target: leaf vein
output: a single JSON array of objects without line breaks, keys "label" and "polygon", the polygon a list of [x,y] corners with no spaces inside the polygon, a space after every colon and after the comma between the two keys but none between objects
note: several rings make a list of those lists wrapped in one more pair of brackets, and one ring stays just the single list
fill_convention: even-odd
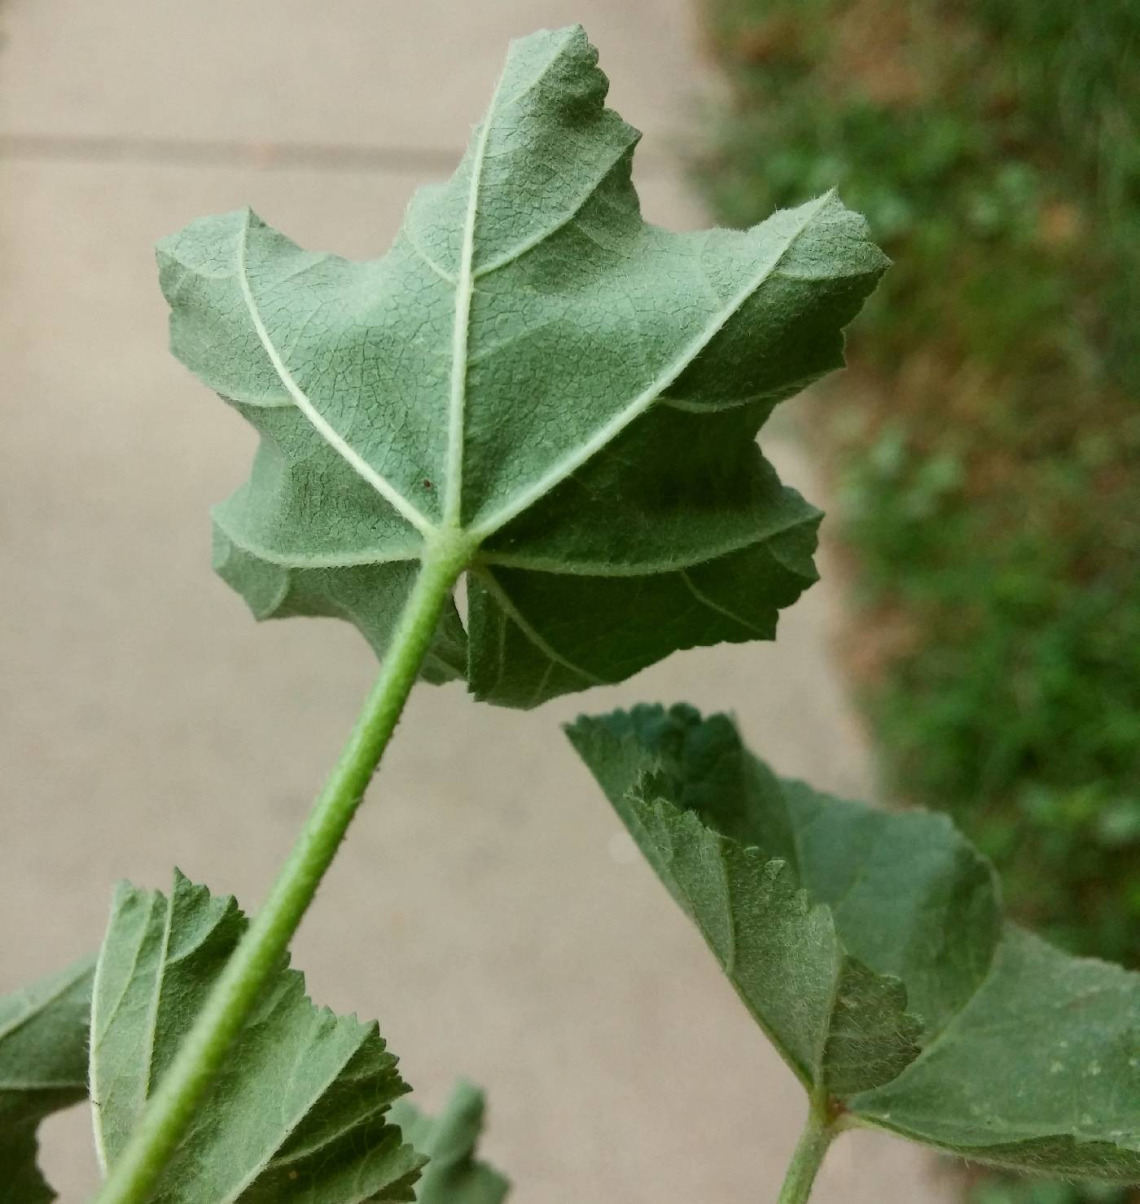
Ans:
[{"label": "leaf vein", "polygon": [[326,442],[368,483],[405,518],[426,536],[434,531],[434,525],[386,479],[367,463],[318,411],[293,377],[270,337],[252,293],[246,261],[251,212],[247,211],[240,233],[237,250],[239,286],[254,330],[276,373],[293,401]]},{"label": "leaf vein", "polygon": [[505,615],[511,619],[524,635],[544,656],[595,685],[607,684],[604,679],[582,668],[559,653],[535,630],[518,610],[506,591],[486,566],[481,566],[476,572],[481,583],[493,597]]},{"label": "leaf vein", "polygon": [[0,1042],[8,1037],[44,1011],[65,994],[89,971],[89,965],[80,963],[76,968],[75,973],[64,981],[51,993],[36,1001],[35,1005],[28,1008],[10,1022],[0,1029]]},{"label": "leaf vein", "polygon": [[682,349],[647,387],[620,410],[589,439],[563,456],[538,479],[472,529],[478,539],[484,539],[535,503],[608,444],[658,399],[662,392],[677,379],[757,290],[762,287],[833,195],[830,191],[820,198],[785,241],[777,254],[769,259],[762,271],[732,298]]},{"label": "leaf vein", "polygon": [[727,618],[762,638],[766,634],[763,629],[716,602],[697,587],[685,569],[680,569],[679,575],[690,592],[698,601],[707,608]]}]

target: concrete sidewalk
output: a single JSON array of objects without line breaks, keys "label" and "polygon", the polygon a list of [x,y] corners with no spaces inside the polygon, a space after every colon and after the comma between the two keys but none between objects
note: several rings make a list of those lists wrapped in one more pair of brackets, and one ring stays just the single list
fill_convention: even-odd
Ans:
[{"label": "concrete sidewalk", "polygon": [[[414,186],[451,168],[492,87],[509,36],[580,20],[600,47],[616,108],[648,133],[639,172],[649,218],[679,228],[700,221],[670,158],[695,90],[694,32],[683,0],[399,4],[381,0],[119,0],[7,0],[0,68],[3,205],[0,355],[6,373],[0,460],[0,754],[5,792],[0,860],[0,991],[97,946],[115,878],[165,887],[172,866],[255,907],[288,847],[375,671],[364,643],[343,624],[252,624],[239,600],[210,576],[208,508],[247,472],[252,433],[170,358],[151,244],[195,216],[248,203],[303,244],[359,257],[383,252]],[[780,644],[684,653],[624,686],[522,715],[475,706],[459,689],[419,689],[375,789],[297,942],[295,958],[319,1003],[377,1017],[424,1104],[433,1107],[460,1073],[487,1085],[493,1109],[485,1150],[515,1181],[518,1204],[597,1200],[625,1204],[733,1204],[774,1199],[805,1108],[798,1087],[744,1013],[700,941],[631,848],[557,729],[574,712],[650,698],[735,710],[752,742],[782,770],[842,791],[864,791],[867,771],[826,652],[829,594],[818,588],[782,621]],[[837,1144],[816,1197],[823,1204],[942,1200],[923,1155],[890,1139],[855,1134]],[[79,1111],[47,1125],[45,1161],[65,1200],[79,1200],[95,1181],[86,1117]],[[768,446],[790,481],[812,490],[793,447]]]}]

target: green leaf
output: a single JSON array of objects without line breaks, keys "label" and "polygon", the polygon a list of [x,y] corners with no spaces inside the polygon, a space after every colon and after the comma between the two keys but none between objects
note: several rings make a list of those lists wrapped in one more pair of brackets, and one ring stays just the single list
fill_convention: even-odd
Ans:
[{"label": "green leaf", "polygon": [[776,403],[842,363],[842,328],[855,315],[887,263],[866,235],[865,223],[829,194],[744,232],[670,233],[642,221],[629,173],[638,133],[604,105],[607,81],[581,28],[542,32],[514,43],[485,118],[450,183],[419,189],[388,255],[363,264],[303,251],[248,211],[202,219],[158,246],[175,354],[257,428],[262,438],[249,481],[216,510],[216,568],[261,618],[309,614],[347,618],[382,655],[422,558],[444,547],[467,567],[467,631],[453,607],[444,618],[423,675],[434,682],[463,677],[479,698],[520,708],[594,684],[619,681],[681,647],[773,637],[778,612],[811,584],[818,513],[781,484],[754,444],[756,433]]},{"label": "green leaf", "polygon": [[1123,1182],[1140,1181],[1140,976],[1104,963],[1071,957],[1003,920],[993,869],[945,817],[916,812],[890,813],[824,796],[801,783],[782,780],[744,749],[731,721],[682,707],[646,707],[575,723],[568,734],[659,876],[700,929],[742,999],[809,1091],[857,1123],[889,1130],[969,1158],[1019,1169]]},{"label": "green leaf", "polygon": [[[314,1006],[305,995],[303,976],[282,964],[247,1022],[197,1118],[163,1174],[153,1197],[155,1204],[285,1204],[361,1204],[366,1201],[411,1201],[422,1161],[387,1117],[391,1104],[407,1090],[376,1027]],[[91,1088],[96,1107],[96,1146],[104,1167],[112,1164],[247,925],[232,897],[215,897],[176,872],[170,898],[123,883],[118,889],[96,972],[91,1023]]]},{"label": "green leaf", "polygon": [[0,1204],[45,1204],[57,1196],[45,1181],[36,1165],[38,1124],[47,1116],[87,1098],[87,1040],[93,961],[88,959],[12,994],[0,998]]},{"label": "green leaf", "polygon": [[509,1182],[491,1167],[475,1159],[475,1148],[483,1126],[485,1103],[483,1093],[468,1083],[459,1083],[444,1111],[436,1118],[425,1117],[407,1100],[400,1100],[393,1109],[392,1118],[415,1149],[428,1157],[429,1162],[416,1188],[417,1204],[502,1204],[509,1192]]}]

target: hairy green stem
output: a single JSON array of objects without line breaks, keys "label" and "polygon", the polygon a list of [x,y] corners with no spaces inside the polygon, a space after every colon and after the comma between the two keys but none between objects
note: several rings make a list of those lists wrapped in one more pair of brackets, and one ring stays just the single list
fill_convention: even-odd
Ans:
[{"label": "hairy green stem", "polygon": [[838,1130],[827,1114],[826,1105],[813,1101],[809,1109],[808,1117],[793,1156],[777,1204],[802,1204],[809,1199],[813,1185],[825,1155]]},{"label": "hairy green stem", "polygon": [[338,762],[318,798],[265,903],[238,946],[166,1075],[144,1110],[124,1151],[114,1164],[95,1204],[143,1204],[181,1139],[268,978],[274,973],[340,844],[399,719],[453,587],[466,562],[468,550],[461,540],[440,536],[426,555],[417,582],[406,604],[379,675]]}]

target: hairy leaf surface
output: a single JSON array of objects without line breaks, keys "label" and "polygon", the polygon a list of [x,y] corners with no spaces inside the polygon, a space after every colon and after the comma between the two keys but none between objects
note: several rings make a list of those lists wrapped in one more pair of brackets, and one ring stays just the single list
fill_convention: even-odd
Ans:
[{"label": "hairy leaf surface", "polygon": [[1105,963],[1071,957],[1003,920],[993,869],[943,815],[885,812],[822,795],[804,784],[780,779],[744,749],[731,721],[680,707],[644,707],[574,724],[568,734],[659,876],[700,929],[741,998],[810,1092],[826,1095],[852,1118],[974,1159],[1022,1169],[1125,1182],[1140,1181],[1140,976]]},{"label": "hairy leaf surface", "polygon": [[514,43],[487,112],[452,180],[417,191],[395,242],[384,258],[362,263],[306,252],[247,211],[202,219],[159,245],[161,281],[171,306],[173,352],[257,428],[262,439],[249,481],[216,510],[216,568],[261,618],[305,614],[347,618],[382,655],[423,556],[443,543],[466,552],[468,623],[448,610],[423,675],[434,682],[463,677],[477,697],[520,708],[594,684],[621,680],[681,647],[773,637],[777,614],[812,582],[817,512],[780,482],[755,445],[755,434],[776,403],[842,363],[842,327],[854,316],[886,265],[859,219],[829,194],[743,232],[670,233],[643,221],[629,173],[638,133],[604,105],[607,83],[582,29],[544,31]]},{"label": "hairy leaf surface", "polygon": [[15,993],[0,997],[0,1204],[46,1204],[57,1196],[44,1180],[36,1164],[38,1124],[47,1116],[87,1098],[87,1042],[93,961],[88,959]]},{"label": "hairy leaf surface", "polygon": [[437,1117],[425,1117],[409,1100],[401,1100],[393,1107],[392,1118],[399,1125],[406,1140],[430,1160],[416,1188],[417,1204],[502,1204],[509,1192],[509,1182],[490,1166],[476,1159],[475,1150],[483,1126],[485,1105],[483,1093],[468,1083],[459,1083],[444,1111]]},{"label": "hairy leaf surface", "polygon": [[[422,1161],[387,1116],[392,1103],[407,1090],[376,1027],[314,1006],[305,995],[303,976],[282,964],[242,1031],[196,1119],[163,1174],[153,1197],[155,1204],[363,1204],[367,1201],[411,1201]],[[232,898],[214,896],[176,872],[170,897],[124,884],[117,889],[109,928],[97,964],[91,1019],[90,1082],[95,1111],[97,1149],[104,1166],[113,1164],[146,1102],[165,1072],[247,924]]]}]

